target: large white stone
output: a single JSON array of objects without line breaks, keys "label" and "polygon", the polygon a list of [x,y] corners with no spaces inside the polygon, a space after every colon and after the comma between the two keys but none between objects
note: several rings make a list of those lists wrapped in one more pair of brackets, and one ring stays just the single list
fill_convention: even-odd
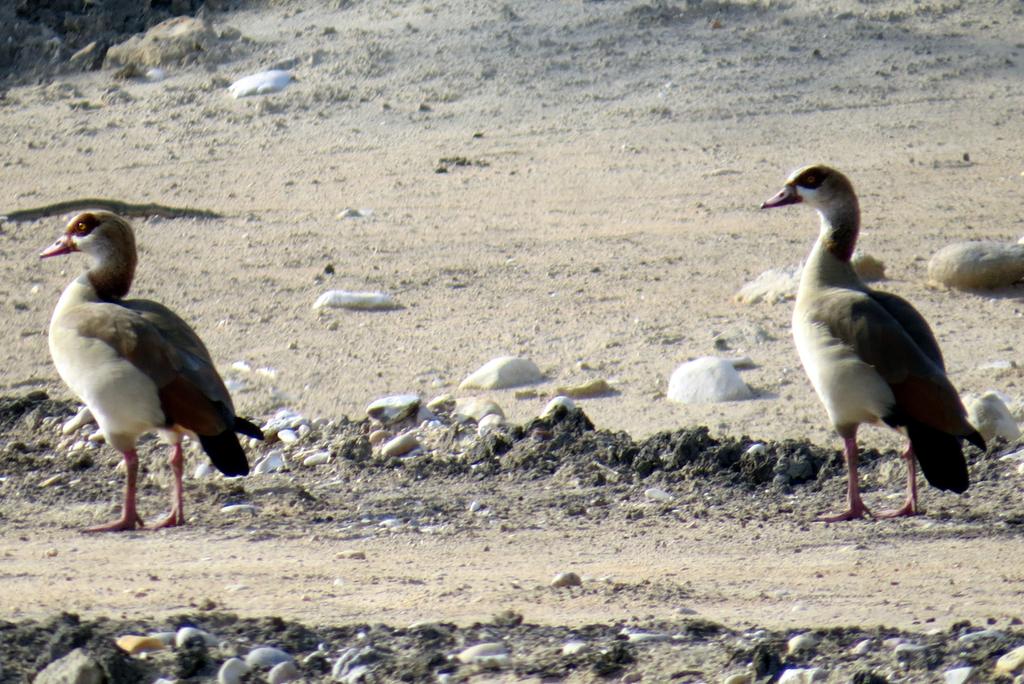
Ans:
[{"label": "large white stone", "polygon": [[986,441],[999,437],[1009,441],[1017,439],[1021,434],[1020,428],[1000,394],[993,391],[989,391],[978,397],[969,399],[967,403],[969,421],[978,431]]},{"label": "large white stone", "polygon": [[533,361],[519,357],[505,356],[493,359],[485,364],[460,383],[460,389],[500,389],[516,387],[536,383],[544,379],[539,369]]},{"label": "large white stone", "polygon": [[229,86],[229,92],[235,98],[274,93],[281,91],[291,82],[293,77],[289,72],[281,70],[270,70],[250,75],[237,80]]},{"label": "large white stone", "polygon": [[939,250],[930,260],[928,266],[928,276],[933,283],[961,289],[990,289],[1010,286],[1024,279],[1024,245],[981,241],[951,244]]},{"label": "large white stone", "polygon": [[667,396],[671,400],[686,404],[711,403],[743,400],[752,398],[753,394],[729,360],[713,357],[702,357],[678,366],[670,378]]}]

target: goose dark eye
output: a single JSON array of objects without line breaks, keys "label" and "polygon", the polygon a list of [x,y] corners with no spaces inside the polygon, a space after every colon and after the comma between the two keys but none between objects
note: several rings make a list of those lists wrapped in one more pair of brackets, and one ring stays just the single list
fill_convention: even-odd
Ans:
[{"label": "goose dark eye", "polygon": [[819,178],[815,175],[811,174],[806,176],[803,180],[802,185],[807,187],[814,188],[819,184]]},{"label": "goose dark eye", "polygon": [[85,235],[89,231],[89,227],[85,223],[80,221],[73,227],[73,232],[78,235]]}]

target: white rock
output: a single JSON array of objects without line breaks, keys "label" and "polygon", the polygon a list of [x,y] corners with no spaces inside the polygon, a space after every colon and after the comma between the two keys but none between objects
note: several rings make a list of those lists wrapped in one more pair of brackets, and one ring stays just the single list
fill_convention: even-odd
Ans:
[{"label": "white rock", "polygon": [[273,93],[283,90],[292,80],[292,76],[289,72],[280,70],[269,70],[244,77],[236,81],[229,86],[229,92],[235,98]]},{"label": "white rock", "polygon": [[299,437],[297,433],[290,428],[286,428],[277,432],[277,438],[282,442],[286,444],[290,444],[298,441]]},{"label": "white rock", "polygon": [[273,666],[267,676],[268,684],[285,684],[300,678],[300,673],[293,660],[288,660]]},{"label": "white rock", "polygon": [[758,442],[751,445],[744,451],[744,455],[755,456],[762,456],[767,454],[767,446],[763,443]]},{"label": "white rock", "polygon": [[731,363],[726,360],[714,357],[702,357],[678,366],[670,378],[667,396],[670,400],[686,404],[713,403],[743,400],[752,398],[753,394]]},{"label": "white rock", "polygon": [[175,647],[182,648],[189,642],[196,638],[201,639],[206,646],[213,647],[218,645],[218,639],[209,633],[195,627],[187,626],[177,630],[175,634]]},{"label": "white rock", "polygon": [[485,642],[467,648],[463,650],[457,655],[457,659],[464,664],[478,663],[487,664],[502,664],[508,660],[508,651],[505,645],[500,642]]},{"label": "white rock", "polygon": [[231,514],[235,515],[242,514],[249,514],[255,516],[259,510],[255,505],[249,504],[230,504],[222,507],[220,512],[227,514]]},{"label": "white rock", "polygon": [[635,643],[667,641],[670,638],[668,634],[656,632],[649,632],[641,630],[627,629],[622,630],[621,634],[627,637],[628,641]]},{"label": "white rock", "polygon": [[573,572],[564,572],[556,574],[550,583],[551,586],[557,588],[565,588],[577,586],[581,586],[582,582],[580,576]]},{"label": "white rock", "polygon": [[409,431],[395,437],[385,443],[381,448],[381,455],[388,457],[395,457],[404,455],[421,445],[415,431]]},{"label": "white rock", "polygon": [[560,386],[555,389],[555,393],[573,398],[580,399],[593,398],[607,395],[615,392],[614,388],[603,378],[595,378],[588,381],[573,385]]},{"label": "white rock", "polygon": [[210,462],[206,461],[202,461],[197,466],[193,474],[193,479],[201,479],[213,476],[215,472],[214,468]]},{"label": "white rock", "polygon": [[280,450],[273,450],[267,454],[257,462],[253,469],[254,474],[264,474],[278,472],[286,469],[287,465],[284,457],[284,453]]},{"label": "white rock", "polygon": [[293,660],[292,656],[280,649],[273,647],[259,647],[251,650],[246,656],[245,663],[250,669],[268,669],[274,667],[275,665]]},{"label": "white rock", "polygon": [[61,658],[52,662],[36,676],[32,681],[38,684],[103,684],[106,680],[106,676],[97,662],[81,648],[77,648]]},{"label": "white rock", "polygon": [[973,645],[985,641],[993,639],[1002,639],[1007,635],[999,630],[987,629],[977,631],[968,633],[961,636],[957,639],[958,643],[965,645]]},{"label": "white rock", "polygon": [[968,400],[968,420],[978,431],[986,441],[999,437],[1009,441],[1016,440],[1021,434],[1020,428],[1010,412],[1003,399],[997,392],[989,391],[979,397]]},{"label": "white rock", "polygon": [[818,642],[818,638],[809,633],[803,633],[790,638],[787,643],[787,654],[792,655],[801,653],[812,652],[817,646]]},{"label": "white rock", "polygon": [[743,286],[734,296],[735,301],[742,304],[756,304],[762,302],[774,304],[795,298],[801,271],[801,266],[788,269],[772,270],[765,271],[752,281]]},{"label": "white rock", "polygon": [[753,684],[754,680],[753,674],[748,672],[741,672],[727,675],[722,679],[722,684]]},{"label": "white rock", "polygon": [[949,245],[941,249],[930,259],[928,266],[928,276],[930,281],[936,284],[962,289],[988,289],[1008,287],[1024,279],[1024,245],[993,242],[966,242]]},{"label": "white rock", "polygon": [[484,436],[498,429],[505,424],[505,418],[498,414],[492,413],[485,416],[478,421],[477,428],[478,433],[480,436]]},{"label": "white rock", "polygon": [[791,668],[783,671],[777,680],[777,684],[811,684],[815,682],[822,682],[827,680],[828,673],[820,668]]},{"label": "white rock", "polygon": [[517,357],[506,356],[492,359],[462,381],[458,389],[501,389],[517,387],[543,381],[543,376],[536,364],[528,359]]},{"label": "white rock", "polygon": [[863,656],[870,652],[874,647],[874,639],[864,639],[853,646],[850,650],[851,654],[858,656]]},{"label": "white rock", "polygon": [[974,673],[974,668],[969,666],[965,667],[961,667],[948,670],[943,673],[943,679],[945,684],[965,684],[970,681]]},{"label": "white rock", "polygon": [[240,684],[244,675],[248,673],[249,669],[245,662],[235,656],[225,661],[219,669],[217,678],[218,684]]},{"label": "white rock", "polygon": [[570,640],[564,644],[561,651],[562,655],[569,656],[578,654],[588,649],[588,645],[587,642],[579,640]]},{"label": "white rock", "polygon": [[995,666],[995,674],[1016,674],[1024,670],[1024,646],[1020,646],[1008,652],[999,658]]},{"label": "white rock", "polygon": [[91,424],[95,422],[92,414],[90,410],[87,406],[83,406],[74,416],[63,423],[61,429],[62,434],[67,435],[76,431],[84,425]]},{"label": "white rock", "polygon": [[309,467],[317,466],[329,463],[331,459],[331,453],[326,451],[322,451],[312,454],[310,454],[304,457],[302,462],[304,466]]},{"label": "white rock", "polygon": [[365,679],[366,675],[371,671],[368,665],[358,665],[351,668],[342,676],[340,678],[336,676],[335,679],[343,684],[357,684]]},{"label": "white rock", "polygon": [[456,403],[455,396],[449,393],[445,393],[437,396],[430,400],[426,405],[429,409],[435,412],[447,413],[454,410]]},{"label": "white rock", "polygon": [[858,249],[854,253],[851,260],[851,264],[854,270],[861,279],[865,282],[869,282],[881,280],[885,279],[885,266],[883,262],[877,258],[862,252]]},{"label": "white rock", "polygon": [[540,414],[540,418],[548,418],[558,409],[563,408],[569,412],[576,410],[576,405],[570,397],[560,395],[551,399],[544,407]]},{"label": "white rock", "polygon": [[650,487],[645,490],[644,495],[647,500],[655,502],[667,503],[674,501],[674,496],[664,490],[654,487]]},{"label": "white rock", "polygon": [[339,290],[331,290],[324,293],[314,302],[313,309],[320,309],[326,307],[369,311],[390,310],[401,308],[391,295],[380,292],[354,292]]},{"label": "white rock", "polygon": [[164,69],[157,67],[152,67],[145,72],[145,79],[151,82],[158,82],[166,79],[167,75]]},{"label": "white rock", "polygon": [[504,417],[504,413],[498,404],[490,400],[480,398],[472,397],[457,400],[454,411],[454,418],[460,422],[467,422],[472,421],[477,423],[487,415],[495,414]]},{"label": "white rock", "polygon": [[415,413],[420,406],[421,400],[418,394],[403,394],[384,397],[376,400],[367,407],[366,412],[369,417],[387,426],[404,419]]}]

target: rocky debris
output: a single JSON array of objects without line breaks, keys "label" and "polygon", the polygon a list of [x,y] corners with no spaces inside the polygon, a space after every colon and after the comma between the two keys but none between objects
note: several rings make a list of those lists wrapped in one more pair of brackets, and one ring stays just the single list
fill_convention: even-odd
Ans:
[{"label": "rocky debris", "polygon": [[1020,427],[1007,406],[1003,398],[999,393],[992,391],[987,391],[979,397],[969,397],[966,402],[969,422],[973,425],[987,442],[997,437],[1007,441],[1017,440],[1021,435]]},{"label": "rocky debris", "polygon": [[951,244],[941,249],[930,260],[928,266],[928,277],[932,283],[953,288],[971,290],[981,290],[1008,287],[1024,279],[1024,245],[981,241]]},{"label": "rocky debris", "polygon": [[670,400],[685,404],[710,403],[746,400],[753,397],[753,393],[742,379],[732,363],[728,360],[715,357],[702,357],[678,366],[670,377],[667,396]]},{"label": "rocky debris", "polygon": [[543,380],[543,375],[534,362],[528,359],[509,356],[493,358],[464,379],[459,386],[459,390],[472,389],[502,389],[518,387],[537,383]]},{"label": "rocky debris", "polygon": [[103,672],[98,663],[82,649],[76,648],[67,655],[50,663],[47,667],[38,674],[34,680],[37,684],[103,684],[106,680]]},{"label": "rocky debris", "polygon": [[163,21],[146,31],[108,49],[104,61],[104,66],[109,68],[132,67],[144,73],[147,67],[154,67],[186,64],[196,59],[198,55],[211,53],[218,38],[217,34],[207,22],[201,19],[187,16],[178,16]]}]

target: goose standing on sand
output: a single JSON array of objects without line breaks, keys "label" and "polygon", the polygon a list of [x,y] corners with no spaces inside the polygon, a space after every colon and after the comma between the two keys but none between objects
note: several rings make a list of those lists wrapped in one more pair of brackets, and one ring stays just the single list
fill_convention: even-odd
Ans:
[{"label": "goose standing on sand", "polygon": [[838,171],[819,164],[796,170],[777,194],[762,204],[765,209],[803,202],[818,211],[821,221],[820,234],[804,266],[793,315],[793,333],[799,357],[837,432],[844,439],[844,452],[849,472],[846,512],[820,518],[828,522],[856,519],[872,513],[862,502],[859,489],[857,431],[859,424],[881,422],[906,432],[910,444],[903,455],[907,468],[907,499],[901,508],[881,513],[874,517],[910,516],[918,514],[915,457],[929,483],[939,489],[963,493],[970,483],[960,440],[966,439],[984,450],[984,440],[967,421],[965,408],[946,375],[944,362],[935,337],[923,317],[905,299],[866,287],[850,265],[860,225],[859,203],[850,181]]},{"label": "goose standing on sand", "polygon": [[102,210],[80,213],[68,225],[63,235],[39,256],[46,258],[80,251],[91,257],[91,268],[69,284],[60,297],[49,324],[49,349],[61,378],[90,409],[108,443],[124,455],[126,484],[121,518],[86,531],[121,531],[144,526],[136,508],[137,456],[135,446],[139,435],[154,430],[173,447],[169,460],[174,477],[170,514],[156,528],[185,524],[182,482],[183,457],[181,443],[184,434],[194,434],[218,470],[231,477],[249,473],[248,463],[235,432],[262,439],[260,428],[235,415],[232,401],[203,343],[189,326],[169,309],[153,301],[123,299],[132,284],[137,258],[134,235],[131,226],[119,216]]}]

